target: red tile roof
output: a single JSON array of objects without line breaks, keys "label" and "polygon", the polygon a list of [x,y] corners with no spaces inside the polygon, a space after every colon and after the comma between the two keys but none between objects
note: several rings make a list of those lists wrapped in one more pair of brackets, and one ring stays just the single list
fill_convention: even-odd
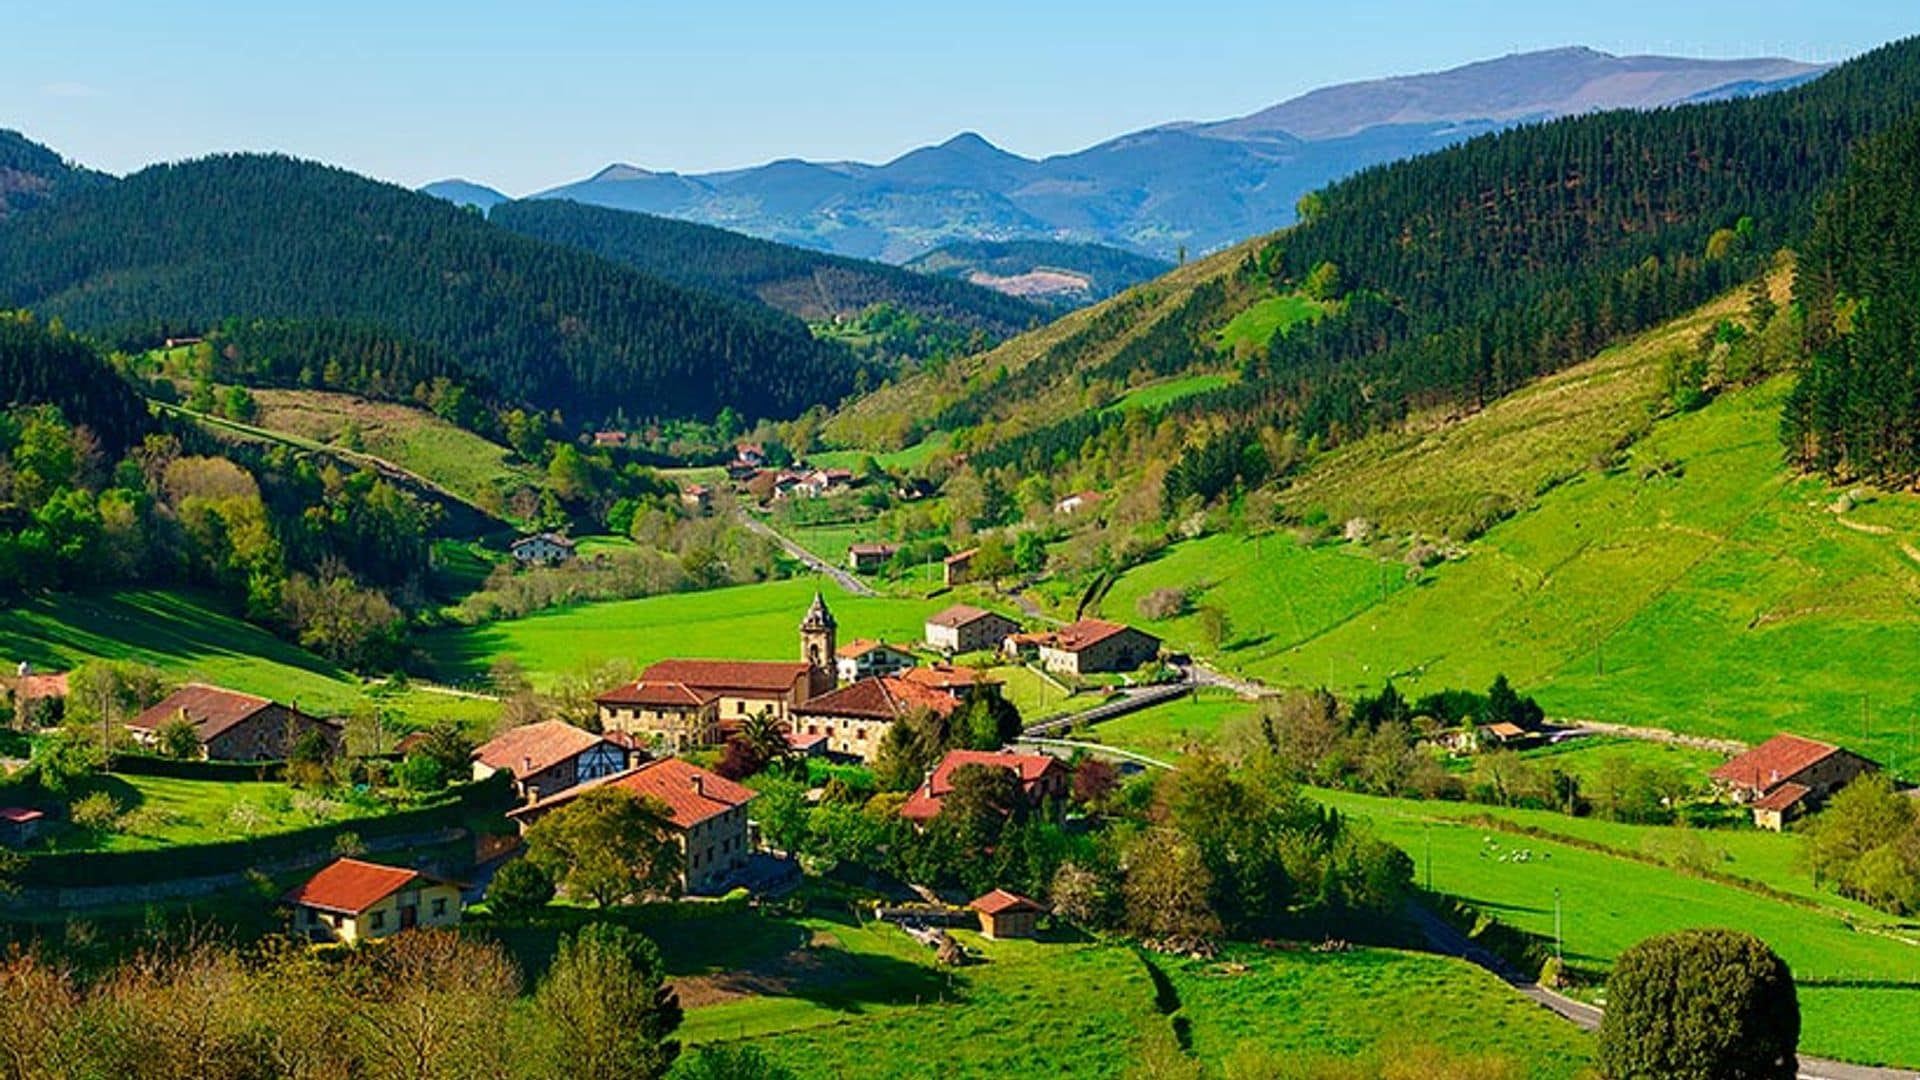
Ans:
[{"label": "red tile roof", "polygon": [[595,698],[597,704],[610,705],[631,705],[686,708],[702,706],[716,699],[718,695],[712,691],[692,688],[681,682],[655,682],[635,681]]},{"label": "red tile roof", "polygon": [[1050,646],[1066,652],[1077,653],[1130,629],[1125,625],[1097,619],[1083,619],[1054,632]]},{"label": "red tile roof", "polygon": [[1779,785],[1752,804],[1755,809],[1785,812],[1811,793],[1811,789],[1805,785],[1789,782]]},{"label": "red tile roof", "polygon": [[1024,911],[1043,912],[1047,910],[1045,906],[1031,899],[996,887],[987,893],[971,901],[968,906],[973,909],[989,915],[996,915],[1011,911]]},{"label": "red tile roof", "polygon": [[60,673],[20,676],[10,681],[14,692],[21,701],[29,701],[42,698],[66,698],[69,692],[68,673]]},{"label": "red tile roof", "polygon": [[657,662],[643,671],[640,682],[678,682],[696,690],[761,693],[786,693],[808,675],[810,668],[803,663],[693,659],[675,659]]},{"label": "red tile roof", "polygon": [[1783,733],[1734,758],[1712,772],[1712,778],[1753,793],[1763,793],[1840,751],[1837,746]]},{"label": "red tile roof", "polygon": [[898,552],[898,546],[890,543],[854,543],[849,546],[850,553],[857,555],[864,554],[890,557]]},{"label": "red tile roof", "polygon": [[948,752],[935,769],[930,779],[915,789],[901,809],[902,816],[915,820],[926,820],[938,815],[944,798],[952,789],[952,773],[959,768],[968,765],[1008,768],[1017,773],[1024,791],[1031,797],[1037,784],[1050,772],[1064,771],[1064,766],[1055,758],[1045,755],[965,750],[953,750]]},{"label": "red tile roof", "polygon": [[158,731],[181,713],[194,725],[201,740],[207,742],[273,704],[269,699],[199,683],[189,683],[127,722],[129,727],[145,731]]},{"label": "red tile roof", "polygon": [[837,647],[836,656],[843,658],[857,658],[878,650],[886,649],[904,655],[909,655],[905,649],[890,645],[882,641],[866,639],[857,639]]},{"label": "red tile roof", "polygon": [[834,717],[843,716],[886,721],[898,721],[918,710],[926,710],[945,717],[957,707],[958,701],[951,695],[900,677],[880,676],[864,678],[811,700],[793,710],[797,715]]},{"label": "red tile roof", "polygon": [[931,689],[947,692],[965,691],[977,686],[993,686],[1002,685],[1000,681],[984,675],[974,669],[941,663],[912,668],[901,673],[899,678]]},{"label": "red tile roof", "polygon": [[930,625],[956,629],[970,624],[984,618],[994,617],[994,613],[967,604],[957,604],[943,610],[928,618],[926,622]]},{"label": "red tile roof", "polygon": [[745,804],[758,796],[752,790],[678,758],[669,757],[656,760],[618,774],[590,781],[509,812],[508,817],[520,817],[534,811],[545,811],[564,804],[584,792],[606,786],[616,787],[657,799],[668,807],[673,825],[684,830]]},{"label": "red tile roof", "polygon": [[442,879],[408,868],[388,866],[351,858],[341,858],[324,868],[303,884],[287,892],[282,899],[288,903],[356,916],[393,893],[418,881],[449,883]]},{"label": "red tile roof", "polygon": [[474,760],[493,769],[509,770],[523,779],[532,776],[604,742],[604,737],[559,720],[547,720],[509,729],[472,752]]},{"label": "red tile roof", "polygon": [[968,562],[978,553],[978,548],[970,548],[949,555],[942,561],[949,566]]},{"label": "red tile roof", "polygon": [[0,821],[15,824],[22,824],[39,820],[45,817],[44,812],[37,809],[21,807],[0,807]]}]

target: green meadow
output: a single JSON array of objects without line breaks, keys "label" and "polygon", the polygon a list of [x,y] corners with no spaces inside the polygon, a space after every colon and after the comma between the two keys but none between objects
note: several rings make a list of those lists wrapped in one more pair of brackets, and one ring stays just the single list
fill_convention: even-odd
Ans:
[{"label": "green meadow", "polygon": [[641,666],[668,657],[782,660],[799,660],[798,626],[816,589],[825,590],[843,641],[862,637],[909,643],[921,637],[925,617],[946,605],[942,600],[849,597],[829,581],[809,577],[633,600],[576,605],[506,621],[434,631],[420,635],[419,642],[441,678],[451,681],[481,678],[496,659],[513,658],[538,686],[548,685],[555,677],[618,662]]},{"label": "green meadow", "polygon": [[1201,374],[1168,379],[1145,384],[1131,390],[1101,410],[1109,412],[1131,409],[1152,410],[1187,397],[1221,388],[1235,381],[1231,376],[1220,374]]},{"label": "green meadow", "polygon": [[[1191,1034],[1185,1055],[1214,1071],[1253,1052],[1269,1061],[1399,1052],[1417,1042],[1459,1054],[1494,1054],[1542,1078],[1572,1077],[1587,1059],[1588,1037],[1510,992],[1500,981],[1462,962],[1379,948],[1324,955],[1236,946],[1218,962],[1153,957],[1166,975],[1169,999],[1157,992],[1145,959],[1128,946],[1083,940],[990,941],[967,929],[954,932],[974,959],[956,971],[935,966],[932,952],[893,927],[816,909],[797,919],[749,913],[645,927],[659,942],[688,1015],[679,1035],[689,1045],[746,1040],[805,1077],[911,1077],[928,1075],[928,1054],[937,1052],[941,1076],[998,1077],[1014,1073],[1108,1077],[1130,1074],[1152,1043],[1174,1048],[1176,1023]],[[509,930],[504,938],[533,972],[551,945]],[[1411,1014],[1444,1018],[1410,1037],[1399,1019]]]},{"label": "green meadow", "polygon": [[[1733,927],[1763,938],[1789,962],[1798,983],[1803,1019],[1802,1049],[1810,1054],[1860,1062],[1920,1065],[1920,961],[1920,929],[1817,892],[1794,865],[1795,838],[1741,833],[1701,833],[1701,844],[1728,854],[1724,861],[1710,859],[1715,869],[1771,884],[1809,899],[1791,902],[1626,855],[1645,845],[1684,843],[1683,830],[1652,830],[1539,814],[1541,826],[1621,848],[1620,854],[1496,830],[1455,818],[1443,804],[1316,791],[1317,798],[1372,823],[1378,834],[1409,852],[1422,883],[1430,870],[1434,891],[1464,898],[1500,920],[1551,942],[1558,895],[1563,948],[1569,963],[1584,971],[1603,972],[1621,951],[1652,934],[1691,927]],[[1508,810],[1497,815],[1524,822],[1530,819]]]},{"label": "green meadow", "polygon": [[1328,306],[1297,293],[1288,293],[1259,300],[1236,314],[1219,333],[1219,343],[1231,353],[1243,348],[1266,349],[1276,335],[1299,323],[1315,319],[1326,313]]}]

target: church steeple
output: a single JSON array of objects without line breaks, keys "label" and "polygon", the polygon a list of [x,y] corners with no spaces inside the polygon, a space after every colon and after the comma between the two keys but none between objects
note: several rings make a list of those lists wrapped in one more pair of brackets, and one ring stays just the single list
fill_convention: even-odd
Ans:
[{"label": "church steeple", "polygon": [[820,592],[816,591],[815,597],[800,625],[802,659],[810,668],[810,681],[813,696],[832,690],[837,684],[836,662],[837,648],[837,623]]}]

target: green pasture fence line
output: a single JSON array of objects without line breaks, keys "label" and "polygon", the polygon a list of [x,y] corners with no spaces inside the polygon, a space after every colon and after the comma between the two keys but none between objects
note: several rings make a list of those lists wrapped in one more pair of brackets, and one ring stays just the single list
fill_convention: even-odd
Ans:
[{"label": "green pasture fence line", "polygon": [[184,878],[205,876],[249,868],[267,862],[332,850],[342,834],[352,834],[366,840],[461,826],[470,814],[505,808],[512,801],[507,783],[492,778],[460,787],[451,799],[429,806],[239,840],[132,851],[71,853],[29,856],[14,878],[15,885],[30,888],[59,888],[144,885]]}]

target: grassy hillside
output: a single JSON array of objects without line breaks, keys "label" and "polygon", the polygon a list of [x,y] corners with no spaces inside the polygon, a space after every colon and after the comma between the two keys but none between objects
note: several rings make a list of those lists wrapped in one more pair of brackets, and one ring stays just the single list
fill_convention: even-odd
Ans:
[{"label": "grassy hillside", "polygon": [[[1110,363],[1201,294],[1202,304],[1222,329],[1235,314],[1272,295],[1261,285],[1241,281],[1237,272],[1262,242],[1254,241],[1199,259],[1099,304],[1068,315],[988,351],[912,376],[853,401],[830,420],[823,434],[836,445],[892,448],[919,440],[949,406],[964,405],[1009,422],[1007,434],[1078,413],[1089,403],[1078,375]],[[999,392],[1010,384],[1023,387],[1024,393]]]},{"label": "grassy hillside", "polygon": [[1148,625],[1175,643],[1277,684],[1360,690],[1392,677],[1408,692],[1485,684],[1503,670],[1557,715],[1649,724],[1755,742],[1785,728],[1837,739],[1908,771],[1920,766],[1909,719],[1920,708],[1910,675],[1920,653],[1920,498],[1885,492],[1847,513],[1833,513],[1836,491],[1782,471],[1775,434],[1785,383],[1776,380],[1658,424],[1614,466],[1577,475],[1464,549],[1464,556],[1410,579],[1405,564],[1346,542],[1303,545],[1283,533],[1248,540],[1224,534],[1181,545],[1123,575],[1103,605],[1108,616],[1138,619],[1136,599],[1157,587],[1186,588],[1193,603],[1218,606],[1234,628],[1224,648],[1212,649],[1192,614]]},{"label": "grassy hillside", "polygon": [[305,711],[342,716],[372,704],[422,726],[444,716],[479,726],[498,718],[497,704],[417,689],[395,692],[364,684],[317,656],[226,613],[204,597],[193,592],[143,589],[91,594],[61,594],[34,597],[0,608],[0,655],[9,665],[25,659],[44,671],[64,670],[92,659],[131,660],[156,666],[176,680],[208,682],[285,701],[297,701]]},{"label": "grassy hillside", "polygon": [[440,486],[472,504],[499,507],[500,498],[519,487],[542,481],[526,464],[511,460],[508,450],[423,409],[324,391],[258,389],[252,392],[259,409],[253,425],[315,443],[360,451],[391,462]]},{"label": "grassy hillside", "polygon": [[[1411,853],[1423,878],[1430,849],[1434,889],[1478,903],[1510,924],[1551,941],[1554,930],[1554,899],[1559,892],[1564,952],[1571,965],[1603,971],[1622,950],[1651,934],[1688,927],[1734,926],[1762,937],[1790,963],[1797,980],[1803,1020],[1802,1050],[1851,1061],[1920,1065],[1920,1047],[1910,1033],[1920,1029],[1920,981],[1915,981],[1912,930],[1857,910],[1800,906],[1662,866],[1540,838],[1496,832],[1434,814],[1433,804],[1329,793],[1320,796],[1348,813],[1370,820],[1381,835]],[[1754,867],[1762,878],[1788,872],[1767,863],[1780,860],[1792,838],[1755,839],[1756,854],[1734,865]],[[1506,857],[1517,851],[1529,852],[1525,860]],[[1620,832],[1654,832],[1613,825]]]}]

